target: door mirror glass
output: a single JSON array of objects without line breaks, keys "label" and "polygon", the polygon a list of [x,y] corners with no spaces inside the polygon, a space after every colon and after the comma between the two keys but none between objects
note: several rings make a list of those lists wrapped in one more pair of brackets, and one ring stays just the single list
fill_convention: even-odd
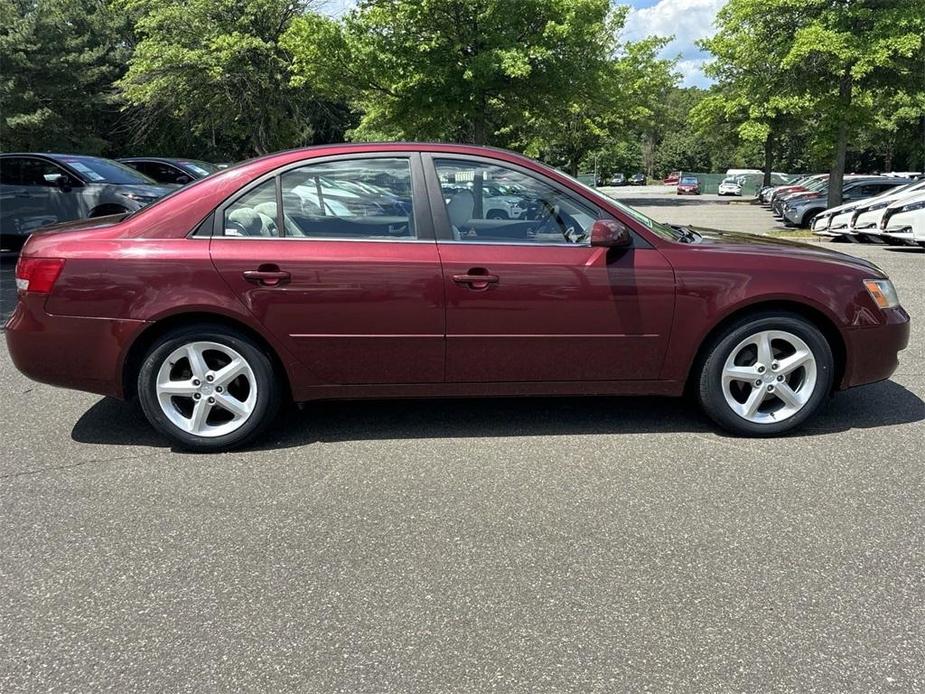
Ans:
[{"label": "door mirror glass", "polygon": [[630,233],[628,229],[623,223],[616,220],[608,219],[597,219],[592,225],[590,235],[591,246],[598,247],[627,247],[631,245],[632,241]]}]

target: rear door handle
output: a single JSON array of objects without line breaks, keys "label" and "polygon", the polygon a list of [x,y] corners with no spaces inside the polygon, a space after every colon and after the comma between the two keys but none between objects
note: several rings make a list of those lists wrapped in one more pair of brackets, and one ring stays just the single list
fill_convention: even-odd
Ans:
[{"label": "rear door handle", "polygon": [[258,285],[272,287],[289,282],[291,278],[290,272],[280,270],[277,265],[260,265],[257,270],[249,270],[243,272],[243,276],[247,281]]},{"label": "rear door handle", "polygon": [[484,290],[488,289],[490,285],[499,283],[499,276],[489,273],[483,268],[473,268],[464,274],[457,274],[452,276],[452,280],[458,284],[468,285],[469,288],[475,290]]}]

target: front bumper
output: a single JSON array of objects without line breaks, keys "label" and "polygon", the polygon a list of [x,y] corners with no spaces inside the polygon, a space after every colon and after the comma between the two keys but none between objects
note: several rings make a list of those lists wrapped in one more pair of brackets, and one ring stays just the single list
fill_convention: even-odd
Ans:
[{"label": "front bumper", "polygon": [[898,365],[898,353],[908,346],[910,331],[910,321],[908,313],[901,307],[883,311],[883,323],[876,326],[850,329],[844,332],[847,354],[845,373],[840,388],[848,388],[881,381],[889,378],[895,371]]},{"label": "front bumper", "polygon": [[21,297],[5,328],[7,346],[15,366],[27,377],[40,382],[119,398],[123,397],[123,359],[128,347],[137,334],[149,324],[143,321],[60,316],[47,314],[44,308],[46,295],[27,294]]}]

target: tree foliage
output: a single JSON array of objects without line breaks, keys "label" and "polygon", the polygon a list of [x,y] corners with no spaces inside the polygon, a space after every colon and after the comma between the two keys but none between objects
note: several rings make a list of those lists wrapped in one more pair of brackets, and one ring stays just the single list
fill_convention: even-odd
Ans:
[{"label": "tree foliage", "polygon": [[60,149],[99,153],[108,150],[107,131],[115,127],[119,119],[119,100],[113,84],[122,74],[131,49],[128,37],[130,31],[123,17],[106,4],[91,0],[0,0],[0,102],[3,108],[0,123],[0,150]]},{"label": "tree foliage", "polygon": [[[732,0],[717,15],[717,34],[701,44],[716,57],[707,70],[719,82],[712,98],[701,104],[695,118],[706,124],[724,118],[737,124],[737,134],[744,139],[764,142],[766,170],[770,169],[775,141],[801,126],[813,132],[807,147],[827,153],[831,177],[829,204],[838,204],[850,141],[863,142],[865,135],[879,131],[894,133],[903,127],[914,128],[925,112],[925,16],[919,0]],[[893,103],[899,106],[884,115]]]},{"label": "tree foliage", "polygon": [[253,155],[311,143],[331,115],[331,106],[318,99],[309,89],[292,87],[291,58],[280,41],[305,6],[292,0],[122,0],[122,8],[138,17],[135,29],[139,38],[126,75],[119,83],[123,95],[135,114],[141,139],[149,139],[167,123],[169,133],[208,148],[215,156]]}]

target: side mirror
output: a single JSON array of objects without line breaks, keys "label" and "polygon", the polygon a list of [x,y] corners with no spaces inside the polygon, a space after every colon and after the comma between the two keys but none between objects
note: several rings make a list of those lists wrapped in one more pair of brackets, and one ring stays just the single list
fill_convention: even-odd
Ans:
[{"label": "side mirror", "polygon": [[590,239],[590,243],[592,247],[629,247],[632,243],[632,238],[628,228],[623,223],[616,220],[608,219],[599,219],[594,222],[591,228]]},{"label": "side mirror", "polygon": [[181,175],[176,178],[175,183],[181,185],[185,185],[191,182],[192,178],[185,175]]},{"label": "side mirror", "polygon": [[63,191],[68,192],[71,188],[71,183],[69,178],[66,174],[60,173],[52,173],[48,174],[44,174],[43,178],[48,185],[57,187]]}]

